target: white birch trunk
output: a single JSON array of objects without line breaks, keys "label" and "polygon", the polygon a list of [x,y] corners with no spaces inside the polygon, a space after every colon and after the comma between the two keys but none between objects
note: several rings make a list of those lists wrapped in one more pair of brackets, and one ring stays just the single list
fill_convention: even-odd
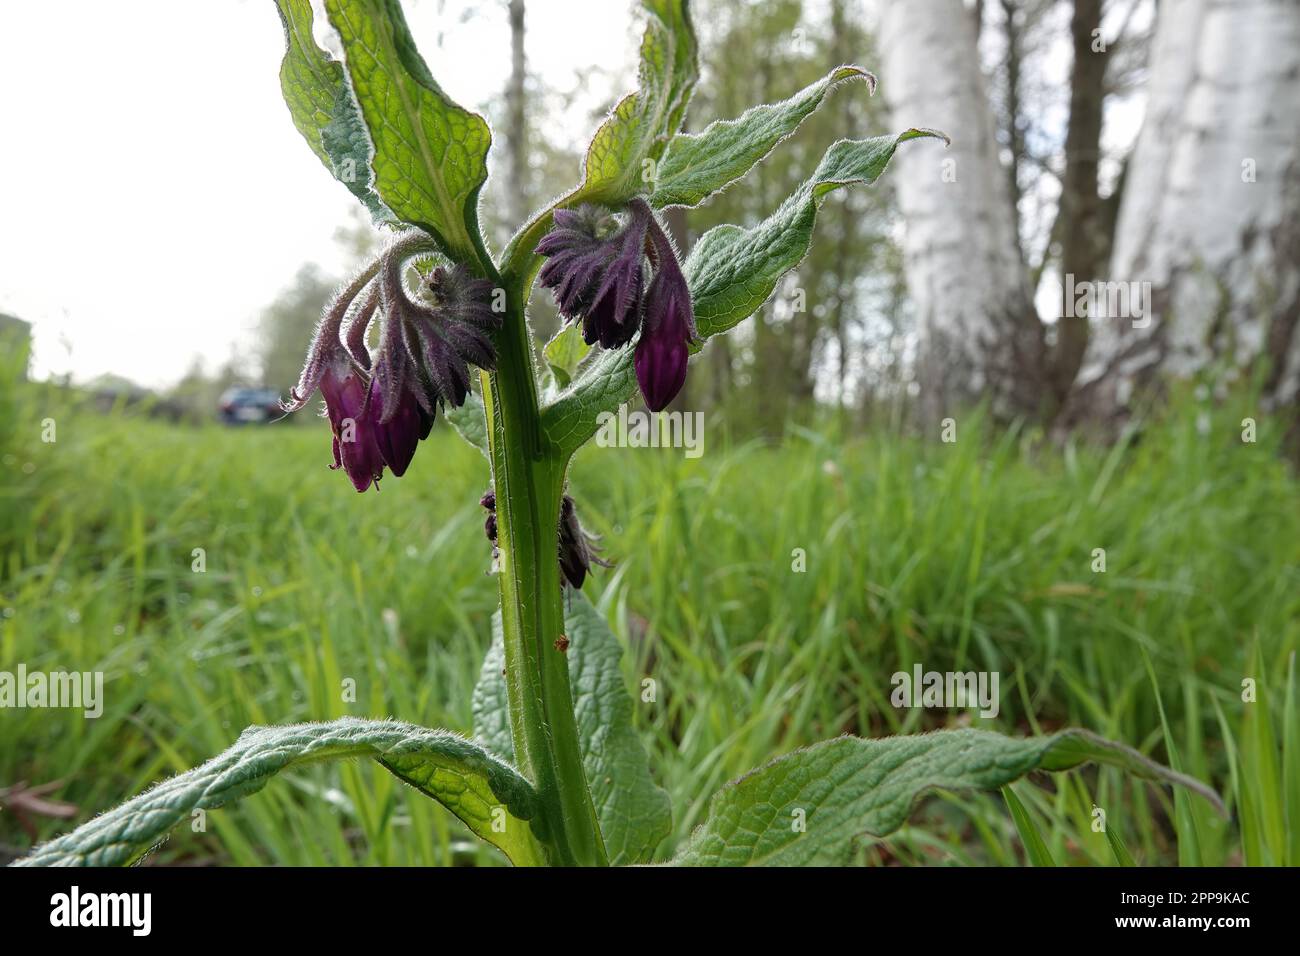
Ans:
[{"label": "white birch trunk", "polygon": [[895,131],[918,125],[942,130],[952,139],[947,150],[938,140],[908,143],[893,159],[888,179],[897,190],[903,219],[905,268],[919,335],[918,371],[923,415],[949,414],[963,405],[988,397],[999,414],[1030,411],[1039,403],[1043,332],[1033,310],[1026,272],[1017,243],[1014,215],[978,57],[974,17],[959,0],[885,0],[882,10],[880,88],[887,101]]},{"label": "white birch trunk", "polygon": [[1263,356],[1272,362],[1265,396],[1270,408],[1294,404],[1300,389],[1300,65],[1300,0],[1162,0],[1152,54],[1147,116],[1132,158],[1120,213],[1110,271],[1111,281],[1151,284],[1148,313],[1135,321],[1113,316],[1093,320],[1093,338],[1075,395],[1080,417],[1122,415],[1135,393],[1167,377],[1184,378],[1215,368],[1226,369],[1229,380]]}]

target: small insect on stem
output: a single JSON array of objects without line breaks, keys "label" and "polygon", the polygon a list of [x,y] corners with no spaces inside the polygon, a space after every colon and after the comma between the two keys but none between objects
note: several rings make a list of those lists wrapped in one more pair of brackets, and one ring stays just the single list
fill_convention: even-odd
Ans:
[{"label": "small insect on stem", "polygon": [[555,649],[565,655],[570,644],[570,640],[564,634],[560,634],[554,643]]}]

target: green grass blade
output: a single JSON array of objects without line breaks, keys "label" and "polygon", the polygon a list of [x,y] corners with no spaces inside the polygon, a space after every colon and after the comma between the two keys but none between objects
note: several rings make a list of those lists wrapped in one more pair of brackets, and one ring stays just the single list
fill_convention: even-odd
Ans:
[{"label": "green grass blade", "polygon": [[1105,832],[1108,844],[1115,858],[1117,865],[1124,867],[1135,867],[1136,863],[1112,825],[1107,821]]},{"label": "green grass blade", "polygon": [[[1179,866],[1199,867],[1203,865],[1199,836],[1188,796],[1176,790],[1174,794],[1175,808],[1175,823],[1178,839]],[[1170,767],[1175,771],[1183,772],[1178,750],[1169,726],[1160,688],[1150,656],[1143,646],[1141,653],[1153,688]]]},{"label": "green grass blade", "polygon": [[1051,856],[1041,835],[1023,804],[1009,785],[1001,787],[1001,792],[1023,843],[1029,863],[1036,867],[1055,867],[1056,863]]},{"label": "green grass blade", "polygon": [[1300,866],[1300,713],[1297,709],[1296,656],[1293,650],[1289,656],[1286,699],[1284,707],[1283,757],[1283,783],[1285,790],[1287,845],[1285,862],[1287,866]]},{"label": "green grass blade", "polygon": [[1271,709],[1272,688],[1277,684],[1266,679],[1266,666],[1260,647],[1256,645],[1252,657],[1252,674],[1257,682],[1255,702],[1243,702],[1244,711],[1241,747],[1242,753],[1243,801],[1251,810],[1253,839],[1247,840],[1245,847],[1248,865],[1280,866],[1287,850],[1286,823],[1279,766],[1277,738],[1274,730]]}]

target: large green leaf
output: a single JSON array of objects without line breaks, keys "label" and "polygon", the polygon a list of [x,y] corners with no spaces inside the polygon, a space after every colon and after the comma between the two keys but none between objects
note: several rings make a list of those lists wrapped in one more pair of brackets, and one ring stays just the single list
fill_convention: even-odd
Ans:
[{"label": "large green leaf", "polygon": [[[797,266],[809,250],[818,209],[828,193],[847,186],[873,183],[882,174],[899,143],[919,137],[943,137],[940,133],[912,128],[899,135],[836,142],[828,149],[814,174],[771,215],[750,229],[728,224],[707,231],[692,249],[684,265],[693,300],[697,329],[702,339],[728,330],[755,312],[773,292],[780,277]],[[604,351],[585,365],[569,386],[543,410],[543,425],[549,438],[565,452],[572,453],[595,433],[601,412],[614,412],[636,392],[636,382],[631,349]]]},{"label": "large green leaf", "polygon": [[633,711],[620,666],[622,648],[603,618],[580,591],[567,591],[565,622],[576,718],[584,751],[584,765],[611,864],[643,863],[671,829],[671,805],[668,793],[654,784],[650,773],[649,760],[633,724]]},{"label": "large green leaf", "polygon": [[277,773],[308,762],[351,757],[372,757],[400,779],[443,804],[485,840],[499,847],[517,865],[542,863],[541,852],[526,821],[535,815],[536,796],[530,784],[514,769],[476,743],[446,730],[433,730],[396,722],[345,718],[334,722],[248,728],[231,748],[201,766],[178,775],[90,821],[70,833],[39,846],[17,865],[113,866],[130,863],[161,841],[175,825],[190,818],[192,811],[212,809],[260,790]]},{"label": "large green leaf", "polygon": [[276,0],[285,33],[286,49],[280,72],[282,93],[296,127],[328,170],[365,204],[377,222],[392,222],[394,217],[372,189],[373,176],[370,165],[370,144],[357,106],[346,80],[343,65],[317,46],[312,35],[313,18],[310,0]]},{"label": "large green leaf", "polygon": [[686,0],[641,0],[648,20],[641,47],[638,90],[622,99],[596,133],[588,149],[584,168],[585,176],[577,195],[583,200],[616,204],[649,189],[646,161],[657,162],[680,127],[698,74],[696,43]]},{"label": "large green leaf", "polygon": [[508,760],[515,760],[510,721],[506,666],[502,630],[501,612],[498,608],[492,619],[493,638],[482,664],[479,679],[472,693],[472,712],[475,737]]},{"label": "large green leaf", "polygon": [[[648,758],[633,725],[632,705],[620,670],[621,647],[599,613],[580,591],[567,591],[566,596],[565,631],[570,643],[567,652],[579,739],[583,748],[584,766],[610,864],[623,865],[646,862],[671,828],[671,806],[668,794],[652,781]],[[499,617],[494,622],[495,639],[485,659],[473,700],[475,734],[501,753],[512,753],[504,670],[504,658]]]},{"label": "large green leaf", "polygon": [[477,197],[488,172],[486,158],[492,139],[485,119],[453,103],[437,84],[416,47],[397,0],[326,0],[327,15],[343,42],[347,73],[373,147],[374,186],[386,206],[401,220],[438,237],[445,253],[457,261],[474,261],[478,246]]},{"label": "large green leaf", "polygon": [[708,817],[672,860],[679,865],[825,865],[844,861],[859,835],[885,836],[903,825],[919,798],[931,790],[997,789],[1034,770],[1061,771],[1091,760],[1114,765],[1140,777],[1178,784],[1201,794],[1223,812],[1218,796],[1199,782],[1154,763],[1132,749],[1077,729],[1037,738],[1011,738],[985,731],[966,729],[870,740],[853,737],[835,738],[783,756],[727,785],[711,799]]},{"label": "large green leaf", "polygon": [[698,134],[680,134],[673,138],[660,165],[651,202],[655,207],[678,206],[693,207],[742,177],[782,141],[793,133],[805,119],[818,109],[828,93],[838,85],[853,80],[865,80],[870,91],[874,92],[875,76],[855,66],[845,64],[785,101],[753,107],[736,119],[714,122]]},{"label": "large green leaf", "polygon": [[684,267],[690,284],[697,326],[703,338],[728,330],[753,313],[769,298],[781,277],[799,264],[810,249],[817,212],[826,195],[845,186],[873,184],[884,171],[898,144],[919,137],[943,137],[940,133],[912,128],[899,135],[836,142],[829,148],[812,176],[771,215],[750,229],[732,225],[719,226],[706,232],[692,248]]}]

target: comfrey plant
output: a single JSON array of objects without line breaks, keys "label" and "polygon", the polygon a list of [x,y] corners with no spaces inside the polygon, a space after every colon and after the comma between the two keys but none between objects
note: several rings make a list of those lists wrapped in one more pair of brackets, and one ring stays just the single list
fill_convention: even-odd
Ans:
[{"label": "comfrey plant", "polygon": [[[874,183],[901,142],[935,134],[926,130],[834,143],[804,185],[754,227],[720,226],[702,235],[682,260],[658,216],[668,206],[694,207],[743,177],[841,85],[876,83],[862,68],[844,65],[785,100],[687,134],[680,131],[697,74],[695,42],[685,0],[647,0],[638,90],[620,101],[592,138],[579,185],[524,224],[498,258],[488,254],[477,220],[491,137],[485,120],[450,101],[417,50],[396,0],[324,0],[344,54],[340,62],[316,46],[309,0],[277,0],[288,43],[280,78],[293,121],[324,164],[394,234],[388,247],[338,293],[321,322],[289,407],[300,408],[319,387],[333,431],[333,461],[360,490],[407,469],[440,412],[489,459],[491,487],[482,499],[500,585],[501,606],[473,702],[474,738],[395,722],[362,720],[251,728],[226,752],[33,851],[26,864],[120,864],[136,860],[181,820],[260,789],[276,772],[305,761],[366,755],[446,808],[516,864],[599,865],[650,862],[670,829],[670,797],[654,783],[620,673],[620,645],[580,589],[598,556],[566,493],[567,464],[609,414],[640,390],[651,410],[663,409],[682,387],[691,353],[752,315],[808,251],[819,206],[833,190]],[[844,736],[779,757],[714,794],[706,818],[670,860],[682,865],[805,864],[843,861],[861,834],[885,835],[902,825],[915,801],[930,789],[999,788],[1036,769],[1058,771],[1096,760],[1192,788],[1217,804],[1214,793],[1122,746],[1076,729],[1026,740],[967,728],[876,740]],[[568,324],[535,360],[524,306],[537,279],[550,290]]]}]

